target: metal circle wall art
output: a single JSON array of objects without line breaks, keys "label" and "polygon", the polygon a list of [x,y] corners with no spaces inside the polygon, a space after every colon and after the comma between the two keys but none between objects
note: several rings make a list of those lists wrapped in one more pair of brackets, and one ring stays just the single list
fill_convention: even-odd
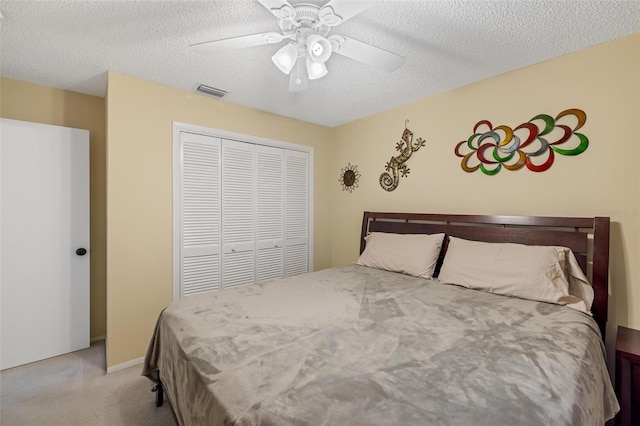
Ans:
[{"label": "metal circle wall art", "polygon": [[470,173],[480,169],[485,175],[494,175],[504,168],[511,171],[526,168],[534,172],[542,172],[548,170],[554,163],[555,154],[566,156],[576,156],[586,151],[589,145],[588,137],[577,131],[585,124],[587,117],[585,112],[579,109],[568,109],[561,112],[554,118],[546,114],[537,115],[527,122],[514,128],[504,125],[495,127],[487,120],[481,120],[474,126],[473,133],[469,138],[458,143],[455,147],[454,152],[456,156],[462,158],[461,166],[464,171]]},{"label": "metal circle wall art", "polygon": [[349,163],[346,167],[341,169],[339,181],[341,183],[343,191],[348,191],[351,193],[354,189],[358,187],[359,178],[361,176],[357,169],[357,165],[352,165]]}]

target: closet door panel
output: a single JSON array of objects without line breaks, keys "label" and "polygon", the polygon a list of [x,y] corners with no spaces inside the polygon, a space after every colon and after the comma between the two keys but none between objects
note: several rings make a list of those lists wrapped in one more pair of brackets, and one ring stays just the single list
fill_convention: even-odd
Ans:
[{"label": "closet door panel", "polygon": [[308,259],[308,244],[299,244],[297,245],[291,245],[287,247],[286,260],[286,276],[290,276],[309,272]]},{"label": "closet door panel", "polygon": [[208,255],[184,257],[183,262],[183,296],[187,296],[203,292],[215,290],[219,290],[220,258],[219,254],[212,254]]},{"label": "closet door panel", "polygon": [[255,279],[255,252],[251,250],[224,253],[224,271],[223,288],[229,288],[253,283]]},{"label": "closet door panel", "polygon": [[306,152],[290,151],[285,151],[285,272],[286,276],[309,272],[308,246],[309,240],[308,230],[309,226],[309,156]]},{"label": "closet door panel", "polygon": [[280,277],[284,276],[284,210],[284,149],[256,145],[257,220],[256,235],[257,261],[257,281]]},{"label": "closet door panel", "polygon": [[255,146],[251,144],[227,140],[222,140],[222,212],[223,288],[255,283],[255,239],[256,217],[255,160]]},{"label": "closet door panel", "polygon": [[181,202],[182,221],[181,238],[181,296],[220,289],[221,254],[220,249],[220,150],[221,142],[218,138],[182,132],[180,135],[182,163]]},{"label": "closet door panel", "polygon": [[270,279],[283,277],[283,270],[284,272],[283,262],[284,258],[283,247],[271,248],[258,250],[257,267],[257,281],[260,282]]}]

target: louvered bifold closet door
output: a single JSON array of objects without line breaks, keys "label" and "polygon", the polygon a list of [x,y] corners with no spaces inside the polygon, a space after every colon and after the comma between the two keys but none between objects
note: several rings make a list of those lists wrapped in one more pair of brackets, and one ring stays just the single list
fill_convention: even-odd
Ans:
[{"label": "louvered bifold closet door", "polygon": [[309,154],[304,152],[285,150],[285,276],[289,276],[309,272],[309,261]]},{"label": "louvered bifold closet door", "polygon": [[221,142],[219,138],[180,132],[180,148],[182,173],[181,192],[181,212],[182,216],[181,239],[181,268],[180,297],[213,290],[218,290],[220,286],[221,258],[220,243],[220,152]]},{"label": "louvered bifold closet door", "polygon": [[257,282],[273,278],[284,277],[284,243],[283,239],[284,231],[284,150],[279,148],[256,145],[257,199],[257,220],[256,237],[257,259]]},{"label": "louvered bifold closet door", "polygon": [[256,224],[255,157],[255,145],[236,141],[222,140],[222,204],[223,208],[222,219],[223,276],[222,283],[223,288],[255,283],[255,230]]}]

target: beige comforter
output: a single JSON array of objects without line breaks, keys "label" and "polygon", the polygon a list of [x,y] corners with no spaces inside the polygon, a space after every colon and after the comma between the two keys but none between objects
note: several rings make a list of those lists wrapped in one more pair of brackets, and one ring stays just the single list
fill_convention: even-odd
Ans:
[{"label": "beige comforter", "polygon": [[604,361],[604,350],[596,323],[588,315],[557,305],[511,298],[360,266],[352,265],[239,288],[190,297],[172,303],[160,316],[145,361],[143,374],[156,382],[160,374],[180,424],[191,425],[602,425],[619,410]]}]

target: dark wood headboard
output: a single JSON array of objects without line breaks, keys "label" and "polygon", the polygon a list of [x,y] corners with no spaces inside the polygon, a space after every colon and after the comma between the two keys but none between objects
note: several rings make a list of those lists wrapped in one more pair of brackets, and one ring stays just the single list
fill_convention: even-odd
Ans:
[{"label": "dark wood headboard", "polygon": [[[364,212],[360,246],[360,253],[364,252],[365,244],[364,237],[371,232],[382,232],[416,234],[444,233],[448,236],[453,236],[470,240],[490,242],[505,242],[535,245],[561,246],[570,248],[574,253],[585,274],[590,278],[594,291],[594,300],[591,310],[604,339],[608,312],[609,231],[610,225],[609,217],[582,218],[566,217],[491,216],[487,215],[459,215],[403,213]],[[446,238],[436,269],[437,276],[448,245],[448,239]],[[592,261],[592,273],[588,274],[588,256]]]}]

